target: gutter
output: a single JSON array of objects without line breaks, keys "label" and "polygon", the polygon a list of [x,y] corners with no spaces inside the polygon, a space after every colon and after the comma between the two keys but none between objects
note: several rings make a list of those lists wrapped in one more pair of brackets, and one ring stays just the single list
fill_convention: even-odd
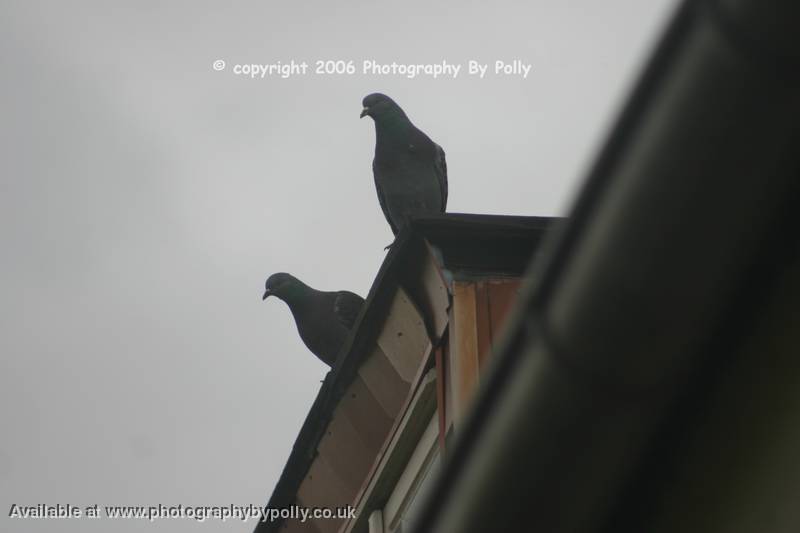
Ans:
[{"label": "gutter", "polygon": [[730,345],[748,332],[725,330],[739,312],[736,305],[748,287],[771,291],[770,280],[755,279],[782,246],[795,246],[787,228],[796,227],[800,157],[800,4],[790,1],[724,0],[682,3],[593,168],[567,222],[546,245],[550,252],[531,266],[528,285],[520,298],[491,370],[446,464],[410,531],[448,533],[519,530],[519,524],[532,531],[601,531],[636,476],[655,435],[678,401],[695,390],[708,363],[724,356],[719,345]]}]

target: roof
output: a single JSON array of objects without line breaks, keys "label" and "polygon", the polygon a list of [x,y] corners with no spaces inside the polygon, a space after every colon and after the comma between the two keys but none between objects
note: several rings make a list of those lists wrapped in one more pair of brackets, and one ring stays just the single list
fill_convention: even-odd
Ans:
[{"label": "roof", "polygon": [[[409,277],[417,274],[421,255],[432,253],[436,256],[446,276],[457,279],[491,274],[497,276],[521,276],[547,230],[559,218],[463,214],[448,214],[416,218],[397,237],[378,272],[350,336],[345,343],[335,365],[327,375],[301,429],[279,480],[267,504],[268,508],[285,508],[294,505],[298,489],[316,456],[318,446],[334,410],[370,351],[369,348],[375,341],[398,286],[405,285]],[[278,530],[281,522],[264,522],[258,524],[255,531],[261,533]],[[429,332],[436,328],[428,325]]]}]

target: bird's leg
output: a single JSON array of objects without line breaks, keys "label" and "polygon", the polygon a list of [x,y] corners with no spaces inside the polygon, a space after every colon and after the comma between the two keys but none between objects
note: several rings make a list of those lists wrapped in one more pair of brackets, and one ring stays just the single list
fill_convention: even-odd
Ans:
[{"label": "bird's leg", "polygon": [[387,245],[384,249],[385,250],[390,250],[395,244],[397,240],[395,237],[395,240],[391,243]]}]

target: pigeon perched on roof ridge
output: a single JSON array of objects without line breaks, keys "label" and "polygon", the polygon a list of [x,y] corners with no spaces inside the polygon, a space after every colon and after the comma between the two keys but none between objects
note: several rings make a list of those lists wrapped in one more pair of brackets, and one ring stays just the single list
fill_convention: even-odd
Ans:
[{"label": "pigeon perched on roof ridge", "polygon": [[379,202],[392,231],[396,236],[412,215],[445,213],[448,191],[446,158],[444,150],[423,132],[414,126],[400,106],[387,96],[380,93],[373,93],[363,99],[361,117],[370,116],[375,122],[376,137],[375,154],[373,161],[373,173]]},{"label": "pigeon perched on roof ridge", "polygon": [[292,313],[301,339],[308,349],[321,360],[330,366],[334,364],[337,356],[355,322],[364,301],[362,297],[349,291],[319,291],[309,286],[290,274],[281,272],[272,275],[265,281],[265,291],[261,299],[265,300],[270,296],[274,296],[284,301]]}]

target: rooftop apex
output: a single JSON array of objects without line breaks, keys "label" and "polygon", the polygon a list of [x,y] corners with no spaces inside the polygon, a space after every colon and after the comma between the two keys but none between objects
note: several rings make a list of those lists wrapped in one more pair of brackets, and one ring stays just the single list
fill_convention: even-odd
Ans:
[{"label": "rooftop apex", "polygon": [[[286,508],[292,505],[315,506],[338,506],[351,504],[361,491],[379,453],[410,400],[426,369],[433,349],[439,346],[447,326],[454,281],[522,277],[546,231],[559,218],[460,214],[444,214],[414,219],[398,236],[377,274],[355,326],[322,386],[297,438],[287,463],[268,503],[269,508]],[[255,527],[257,533],[279,530],[280,522],[264,522]],[[385,330],[393,327],[390,342]],[[353,444],[359,441],[363,450]]]}]

